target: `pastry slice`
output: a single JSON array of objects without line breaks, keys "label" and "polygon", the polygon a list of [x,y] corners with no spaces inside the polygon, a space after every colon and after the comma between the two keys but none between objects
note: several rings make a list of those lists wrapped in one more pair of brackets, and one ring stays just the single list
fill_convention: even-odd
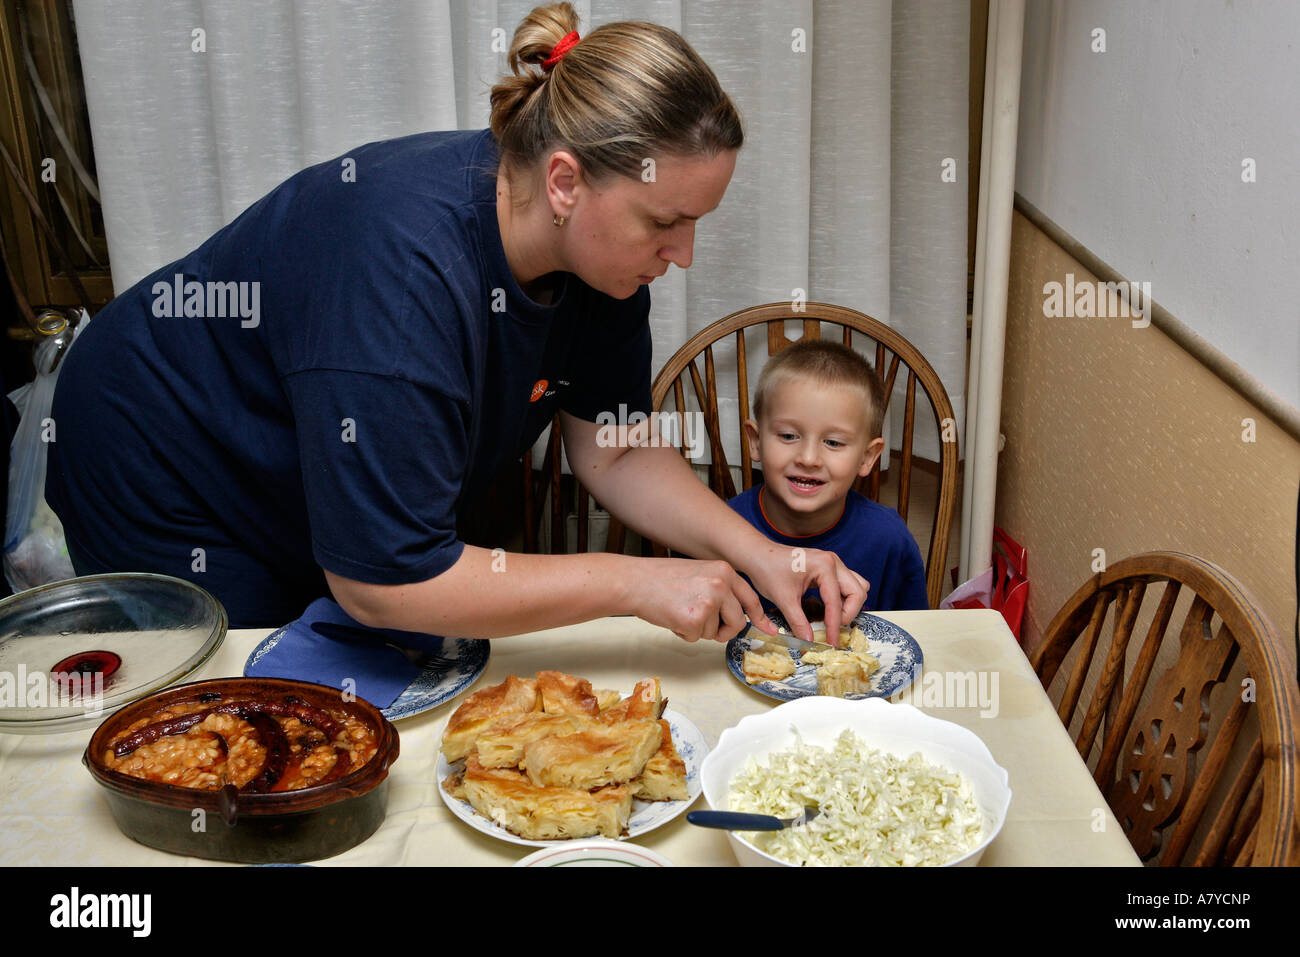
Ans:
[{"label": "pastry slice", "polygon": [[662,698],[659,678],[645,678],[638,682],[630,696],[602,710],[599,715],[599,721],[610,724],[631,720],[658,720],[662,714],[664,703]]},{"label": "pastry slice", "polygon": [[879,661],[867,652],[842,651],[804,652],[802,662],[817,665],[818,694],[840,697],[855,693],[867,693],[872,690],[870,678],[880,667]]},{"label": "pastry slice", "polygon": [[537,687],[542,699],[542,710],[552,714],[568,714],[595,717],[599,712],[598,700],[593,691],[590,681],[558,671],[542,671],[537,674]]},{"label": "pastry slice", "polygon": [[848,637],[846,641],[844,632],[841,633],[841,647],[846,648],[854,652],[870,655],[869,640],[867,634],[857,627],[853,627],[848,633]]},{"label": "pastry slice", "polygon": [[619,702],[622,698],[622,694],[619,690],[605,689],[597,689],[592,692],[596,697],[599,710],[602,712]]},{"label": "pastry slice", "polygon": [[444,780],[442,784],[443,789],[452,797],[459,800],[467,800],[463,779],[463,772],[448,775]]},{"label": "pastry slice", "polygon": [[796,670],[795,662],[788,651],[764,645],[761,651],[747,650],[743,655],[742,669],[745,679],[750,685],[770,680],[779,681],[792,676]]},{"label": "pastry slice", "polygon": [[630,783],[634,796],[649,801],[669,801],[689,799],[686,765],[675,748],[669,723],[661,719],[662,741],[660,748],[648,761],[642,774]]},{"label": "pastry slice", "polygon": [[503,716],[477,737],[475,747],[479,764],[485,768],[515,767],[521,762],[526,746],[534,741],[550,736],[576,732],[591,723],[591,719],[574,715],[535,712],[528,714]]},{"label": "pastry slice", "polygon": [[534,712],[541,710],[541,697],[538,690],[538,681],[510,675],[501,684],[486,688],[469,695],[450,717],[443,735],[441,749],[448,762],[460,760],[473,751],[476,737],[491,726],[495,718],[505,715]]},{"label": "pastry slice", "polygon": [[[867,651],[867,636],[857,625],[843,625],[839,630],[838,639],[838,648],[846,650]],[[830,643],[830,639],[827,635],[823,622],[819,620],[815,624],[823,627],[813,627],[813,640],[819,642]]]},{"label": "pastry slice", "polygon": [[524,774],[512,769],[483,769],[471,755],[462,778],[465,797],[478,813],[526,839],[543,840],[578,838],[598,834],[610,838],[618,838],[625,830],[631,815],[632,792],[625,786],[603,788],[592,792],[568,788],[533,785]]},{"label": "pastry slice", "polygon": [[526,745],[520,766],[534,785],[586,789],[629,781],[641,774],[649,760],[660,749],[663,733],[659,721],[642,720],[621,722],[613,725],[596,725],[571,734],[543,738]]}]

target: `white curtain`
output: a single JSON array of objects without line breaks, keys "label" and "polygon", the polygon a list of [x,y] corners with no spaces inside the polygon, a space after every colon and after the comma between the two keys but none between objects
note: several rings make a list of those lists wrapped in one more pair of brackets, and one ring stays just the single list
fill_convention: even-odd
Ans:
[{"label": "white curtain", "polygon": [[[723,205],[698,227],[694,265],[687,273],[674,268],[652,287],[656,370],[694,332],[740,307],[798,296],[854,307],[897,328],[929,357],[948,389],[958,424],[964,420],[969,9],[958,0],[596,0],[575,3],[586,30],[613,20],[649,19],[681,31],[709,63],[744,115],[747,139]],[[116,290],[189,251],[290,174],[365,142],[426,130],[486,127],[490,86],[506,69],[504,48],[532,3],[525,0],[75,0],[74,9]],[[919,453],[936,458],[933,430],[921,433]],[[720,374],[735,368],[729,345],[720,351]],[[738,430],[729,427],[732,462],[738,461]]]}]

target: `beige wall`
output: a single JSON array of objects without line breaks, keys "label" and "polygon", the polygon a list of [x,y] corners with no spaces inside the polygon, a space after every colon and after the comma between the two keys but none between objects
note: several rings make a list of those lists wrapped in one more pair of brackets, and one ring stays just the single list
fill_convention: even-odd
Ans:
[{"label": "beige wall", "polygon": [[[1013,229],[1002,420],[1006,443],[999,462],[997,523],[1028,548],[1031,589],[1024,630],[1026,650],[1032,650],[1057,609],[1092,573],[1093,549],[1103,548],[1108,563],[1145,551],[1167,549],[1194,553],[1223,566],[1253,593],[1288,647],[1293,649],[1296,602],[1294,578],[1297,484],[1300,480],[1300,444],[1156,328],[1134,329],[1129,319],[1045,318],[1043,284],[1096,278],[1018,212]],[[1243,441],[1243,419],[1255,420],[1255,442]]]}]

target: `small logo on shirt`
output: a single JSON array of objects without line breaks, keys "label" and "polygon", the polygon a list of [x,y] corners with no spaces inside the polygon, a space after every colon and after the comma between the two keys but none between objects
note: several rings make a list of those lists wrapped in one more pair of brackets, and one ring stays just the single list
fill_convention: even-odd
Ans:
[{"label": "small logo on shirt", "polygon": [[545,395],[549,382],[545,379],[540,379],[533,386],[529,402],[536,402]]}]

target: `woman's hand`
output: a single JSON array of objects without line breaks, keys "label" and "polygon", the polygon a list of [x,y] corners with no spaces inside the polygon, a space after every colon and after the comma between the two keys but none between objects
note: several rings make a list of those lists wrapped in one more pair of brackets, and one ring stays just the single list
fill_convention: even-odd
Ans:
[{"label": "woman's hand", "polygon": [[[640,445],[621,432],[613,443],[600,439],[599,425],[561,413],[566,449],[574,474],[603,505],[635,531],[683,553],[724,562],[688,562],[668,580],[639,580],[627,587],[638,589],[637,615],[693,640],[704,637],[726,640],[740,631],[736,608],[725,597],[729,593],[759,629],[773,635],[776,627],[766,618],[753,591],[733,569],[744,571],[758,590],[781,609],[796,636],[810,640],[813,633],[799,602],[807,588],[818,587],[825,605],[829,641],[837,642],[840,623],[856,616],[865,601],[868,583],[849,569],[832,553],[811,549],[793,549],[773,543],[717,497],[695,475],[677,450],[664,444]],[[723,619],[721,628],[711,632],[705,610]]]},{"label": "woman's hand", "polygon": [[756,593],[732,567],[723,561],[701,561],[686,559],[643,559],[642,564],[643,573],[627,586],[632,613],[649,622],[669,629],[686,641],[713,640],[725,642],[746,629],[750,619],[758,627],[770,634],[775,632],[775,626],[766,618]]},{"label": "woman's hand", "polygon": [[808,588],[817,587],[824,603],[827,642],[837,644],[841,623],[853,621],[865,602],[869,585],[861,576],[846,567],[834,553],[812,549],[793,549],[768,542],[770,548],[753,553],[753,557],[744,569],[760,592],[781,610],[795,636],[807,640],[813,639],[812,629],[802,609],[801,600]]}]

